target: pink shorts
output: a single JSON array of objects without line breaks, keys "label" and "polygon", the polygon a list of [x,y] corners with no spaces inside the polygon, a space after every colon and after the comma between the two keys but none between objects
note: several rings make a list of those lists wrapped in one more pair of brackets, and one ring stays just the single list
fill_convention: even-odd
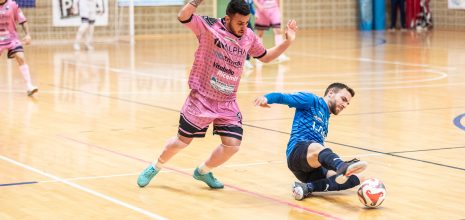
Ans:
[{"label": "pink shorts", "polygon": [[4,50],[7,50],[8,52],[7,57],[11,59],[15,57],[13,55],[18,52],[22,52],[24,51],[21,43],[20,40],[16,39],[14,39],[9,42],[5,43],[2,43],[0,40],[0,56]]},{"label": "pink shorts", "polygon": [[274,7],[269,9],[257,10],[256,15],[257,18],[255,22],[255,28],[259,30],[268,30],[270,27],[275,28],[280,28],[281,26],[281,16],[280,11],[278,7]]},{"label": "pink shorts", "polygon": [[218,101],[206,98],[194,90],[192,90],[181,110],[180,122],[178,133],[183,136],[188,137],[205,137],[206,132],[210,124],[213,123],[213,134],[217,134],[221,136],[227,136],[242,140],[243,129],[242,128],[242,116],[236,101]]}]

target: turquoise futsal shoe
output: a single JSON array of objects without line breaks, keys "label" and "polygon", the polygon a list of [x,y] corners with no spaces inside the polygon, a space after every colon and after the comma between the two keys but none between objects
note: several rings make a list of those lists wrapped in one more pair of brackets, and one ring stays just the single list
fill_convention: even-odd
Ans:
[{"label": "turquoise futsal shoe", "polygon": [[199,172],[199,168],[197,167],[194,172],[193,175],[194,178],[201,181],[205,182],[210,188],[215,189],[219,189],[224,188],[224,184],[219,181],[215,178],[211,172],[210,172],[206,174],[202,174]]},{"label": "turquoise futsal shoe", "polygon": [[160,170],[156,170],[152,165],[149,165],[146,169],[142,171],[138,178],[137,183],[139,186],[140,187],[144,187],[149,184],[151,180],[159,171]]}]

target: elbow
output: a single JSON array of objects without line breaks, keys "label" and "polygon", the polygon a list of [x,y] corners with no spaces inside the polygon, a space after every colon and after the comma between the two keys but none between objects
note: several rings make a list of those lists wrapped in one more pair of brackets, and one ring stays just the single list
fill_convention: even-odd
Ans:
[{"label": "elbow", "polygon": [[177,17],[178,21],[182,21],[182,16],[183,18],[181,10],[177,15]]}]

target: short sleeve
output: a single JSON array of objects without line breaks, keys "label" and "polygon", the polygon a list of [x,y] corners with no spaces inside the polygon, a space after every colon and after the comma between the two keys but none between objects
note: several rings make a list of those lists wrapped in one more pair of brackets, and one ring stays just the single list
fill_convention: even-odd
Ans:
[{"label": "short sleeve", "polygon": [[26,22],[26,18],[16,2],[13,2],[14,8],[14,10],[15,22],[20,23],[20,24]]},{"label": "short sleeve", "polygon": [[205,18],[201,16],[193,14],[188,20],[184,21],[179,21],[184,24],[184,26],[188,28],[193,31],[196,36],[200,36],[206,29],[205,24],[204,22]]},{"label": "short sleeve", "polygon": [[254,38],[253,43],[249,51],[249,54],[253,57],[258,59],[259,58],[263,57],[266,53],[266,49],[260,39],[256,34],[252,34],[253,38]]}]

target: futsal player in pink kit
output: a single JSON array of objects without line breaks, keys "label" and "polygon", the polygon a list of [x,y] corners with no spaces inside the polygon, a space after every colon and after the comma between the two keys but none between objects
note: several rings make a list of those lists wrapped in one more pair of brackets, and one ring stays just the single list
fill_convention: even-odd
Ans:
[{"label": "futsal player in pink kit", "polygon": [[96,18],[97,12],[97,0],[79,0],[78,2],[75,0],[75,4],[73,6],[73,10],[76,14],[79,7],[79,13],[81,17],[81,24],[78,29],[73,47],[74,49],[78,51],[81,49],[80,44],[82,37],[85,35],[86,39],[85,45],[87,50],[93,50],[94,48],[92,44]]},{"label": "futsal player in pink kit", "polygon": [[19,7],[15,1],[11,0],[0,0],[0,56],[3,51],[7,50],[7,57],[10,59],[15,58],[19,66],[20,71],[26,83],[27,93],[28,96],[32,96],[34,93],[38,92],[38,88],[32,84],[29,68],[26,62],[24,52],[21,41],[19,39],[19,35],[16,29],[16,24],[19,23],[22,27],[25,34],[22,42],[26,45],[30,44],[31,38],[29,34],[29,30],[26,18]]},{"label": "futsal player in pink kit", "polygon": [[199,43],[189,78],[189,86],[191,91],[181,110],[179,123],[178,134],[168,140],[157,160],[146,168],[139,176],[137,182],[140,187],[146,186],[150,181],[162,168],[165,163],[181,150],[188,146],[195,137],[200,138],[204,137],[210,124],[213,124],[213,133],[220,136],[221,142],[211,154],[209,158],[194,170],[193,177],[198,180],[205,182],[210,188],[217,189],[224,187],[223,183],[216,179],[210,171],[224,163],[239,150],[243,134],[241,113],[236,99],[236,95],[247,53],[263,62],[269,62],[276,58],[286,50],[296,38],[297,23],[292,19],[287,25],[286,36],[282,43],[270,49],[266,49],[252,30],[246,27],[250,17],[250,8],[244,0],[230,0],[226,10],[226,17],[219,19],[193,14],[203,0],[190,0],[180,11],[177,19],[195,34]]},{"label": "futsal player in pink kit", "polygon": [[[256,16],[255,24],[255,28],[260,39],[263,39],[264,32],[270,28],[272,28],[274,33],[274,37],[275,45],[280,44],[283,40],[283,36],[281,32],[281,14],[280,9],[279,0],[254,0],[256,7],[256,11],[255,18]],[[285,55],[281,54],[278,59],[280,61],[286,61],[290,59]]]}]

